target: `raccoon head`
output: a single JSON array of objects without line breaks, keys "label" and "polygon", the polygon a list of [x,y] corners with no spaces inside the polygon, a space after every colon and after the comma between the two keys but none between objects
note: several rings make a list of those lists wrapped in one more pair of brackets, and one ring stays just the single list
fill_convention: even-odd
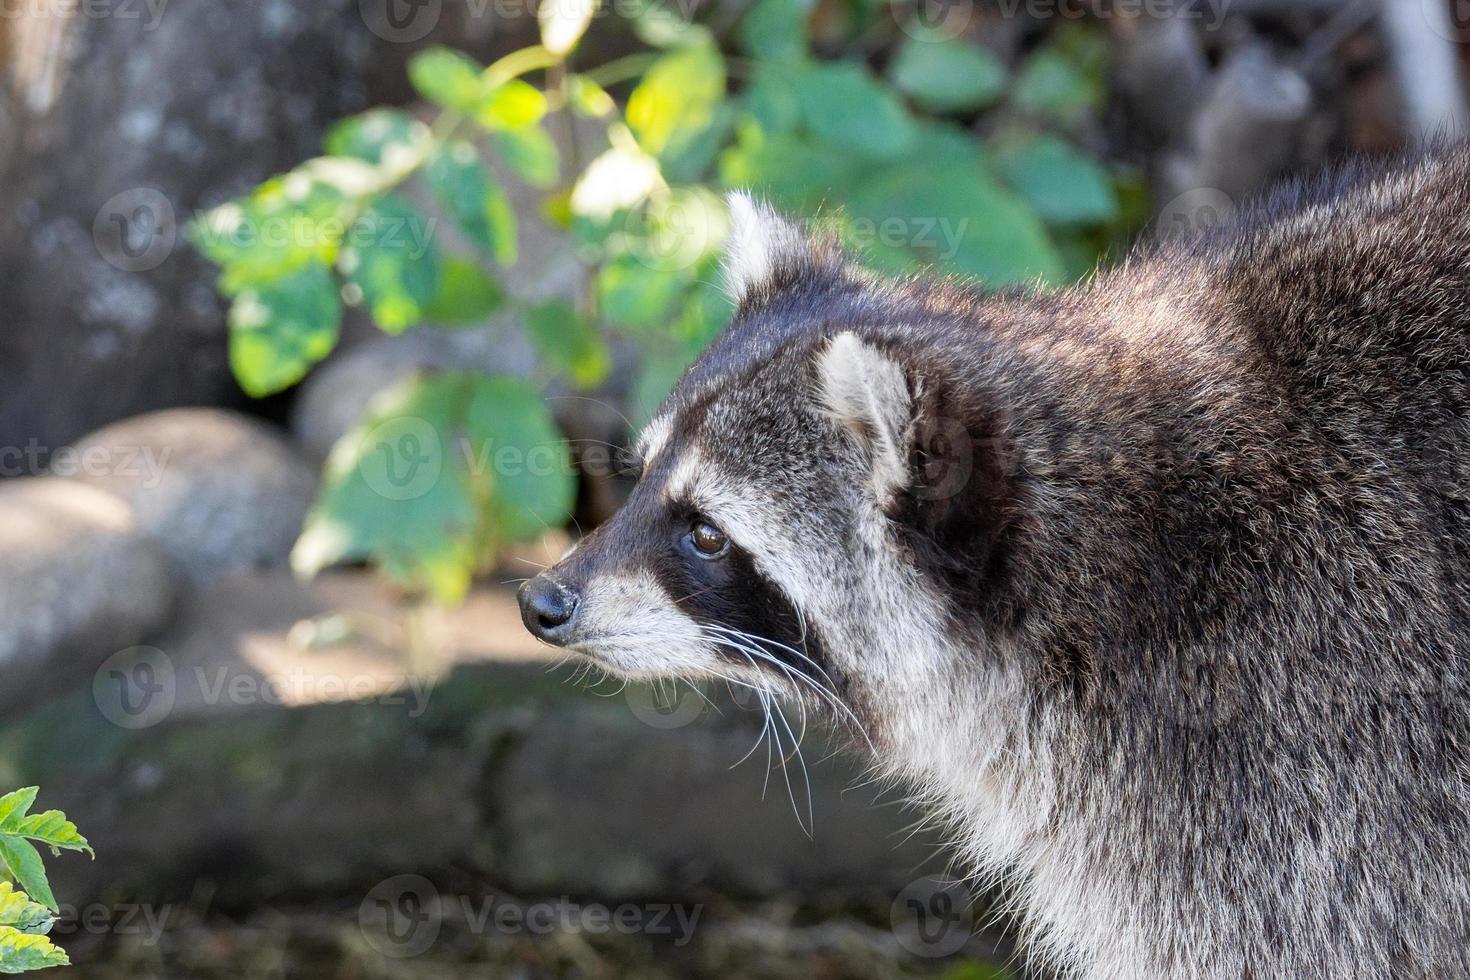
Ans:
[{"label": "raccoon head", "polygon": [[996,426],[955,399],[954,366],[933,348],[935,309],[901,287],[882,285],[843,260],[837,250],[746,198],[735,197],[726,279],[739,307],[732,325],[687,372],[635,444],[642,471],[628,502],[616,515],[519,591],[524,623],[537,638],[586,656],[612,673],[635,678],[722,678],[865,713],[889,689],[930,690],[941,682],[955,629],[974,607],[1001,535],[994,494],[974,490],[996,467],[975,453]]}]

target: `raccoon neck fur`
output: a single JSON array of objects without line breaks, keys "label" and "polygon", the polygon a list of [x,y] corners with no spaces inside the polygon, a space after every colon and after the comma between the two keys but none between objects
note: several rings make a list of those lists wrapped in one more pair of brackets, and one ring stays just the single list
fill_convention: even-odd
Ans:
[{"label": "raccoon neck fur", "polygon": [[[883,760],[942,815],[974,867],[1001,872],[1024,913],[1032,950],[1069,974],[1089,978],[1463,975],[1470,970],[1470,884],[1462,865],[1470,828],[1464,676],[1470,656],[1470,452],[1470,165],[1462,152],[1316,198],[1304,193],[1217,239],[1136,259],[1084,289],[1051,297],[980,300],[932,285],[900,287],[939,321],[875,331],[961,415],[999,411],[1018,518],[1005,539],[996,577],[961,604],[937,602],[932,580],[893,592],[870,619],[888,668],[867,696],[879,718]],[[886,525],[876,514],[864,533],[879,554]]]}]

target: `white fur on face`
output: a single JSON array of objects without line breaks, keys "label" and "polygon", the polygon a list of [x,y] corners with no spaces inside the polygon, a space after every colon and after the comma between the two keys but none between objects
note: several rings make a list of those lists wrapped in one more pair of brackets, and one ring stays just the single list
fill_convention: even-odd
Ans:
[{"label": "white fur on face", "polygon": [[768,205],[757,201],[744,192],[733,192],[726,198],[731,217],[731,233],[724,265],[725,282],[728,293],[738,303],[753,289],[768,279],[775,268],[783,262],[799,258],[807,252],[809,247],[800,229],[780,216]]},{"label": "white fur on face", "polygon": [[674,604],[649,571],[638,569],[595,577],[580,600],[579,640],[572,647],[595,658],[603,665],[627,677],[645,679],[675,676],[692,677],[706,675],[723,664],[693,619]]},{"label": "white fur on face", "polygon": [[912,418],[912,401],[903,369],[883,353],[848,331],[834,337],[820,356],[818,363],[821,396],[826,410],[866,448],[871,459],[873,487],[881,502],[907,483],[909,476],[907,464],[909,429]]},{"label": "white fur on face", "polygon": [[653,419],[646,425],[635,444],[635,452],[645,468],[649,467],[668,442],[672,429],[672,419],[670,414],[666,412]]}]

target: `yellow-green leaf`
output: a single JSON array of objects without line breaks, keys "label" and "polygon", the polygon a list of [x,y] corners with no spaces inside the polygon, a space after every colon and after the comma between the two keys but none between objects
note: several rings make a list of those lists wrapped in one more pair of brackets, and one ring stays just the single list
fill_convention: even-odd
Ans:
[{"label": "yellow-green leaf", "polygon": [[16,974],[53,967],[68,966],[70,962],[65,952],[55,945],[44,935],[27,934],[8,926],[0,925],[0,974]]},{"label": "yellow-green leaf", "polygon": [[318,261],[295,273],[265,285],[244,288],[234,300],[229,311],[231,368],[244,391],[253,397],[261,397],[284,389],[300,380],[310,367],[327,355],[335,345],[339,334],[342,308],[339,293],[328,269]]},{"label": "yellow-green leaf", "polygon": [[716,109],[725,95],[726,76],[723,58],[713,44],[701,44],[674,50],[660,57],[651,67],[629,97],[627,119],[644,150],[655,155],[660,154],[682,134],[703,131],[714,121]]}]

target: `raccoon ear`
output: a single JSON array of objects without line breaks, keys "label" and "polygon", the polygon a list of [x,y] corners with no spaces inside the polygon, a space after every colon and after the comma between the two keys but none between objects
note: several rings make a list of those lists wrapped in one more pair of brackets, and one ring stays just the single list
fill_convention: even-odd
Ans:
[{"label": "raccoon ear", "polygon": [[825,410],[867,448],[872,464],[872,478],[880,499],[884,499],[908,483],[910,478],[908,461],[913,413],[913,401],[906,376],[899,364],[852,332],[843,332],[834,336],[819,356],[817,366],[820,394]]},{"label": "raccoon ear", "polygon": [[769,279],[777,268],[803,261],[810,257],[810,246],[801,228],[781,216],[767,204],[757,201],[746,193],[737,191],[726,196],[731,219],[731,231],[724,263],[724,277],[728,293],[738,304],[753,289]]}]

